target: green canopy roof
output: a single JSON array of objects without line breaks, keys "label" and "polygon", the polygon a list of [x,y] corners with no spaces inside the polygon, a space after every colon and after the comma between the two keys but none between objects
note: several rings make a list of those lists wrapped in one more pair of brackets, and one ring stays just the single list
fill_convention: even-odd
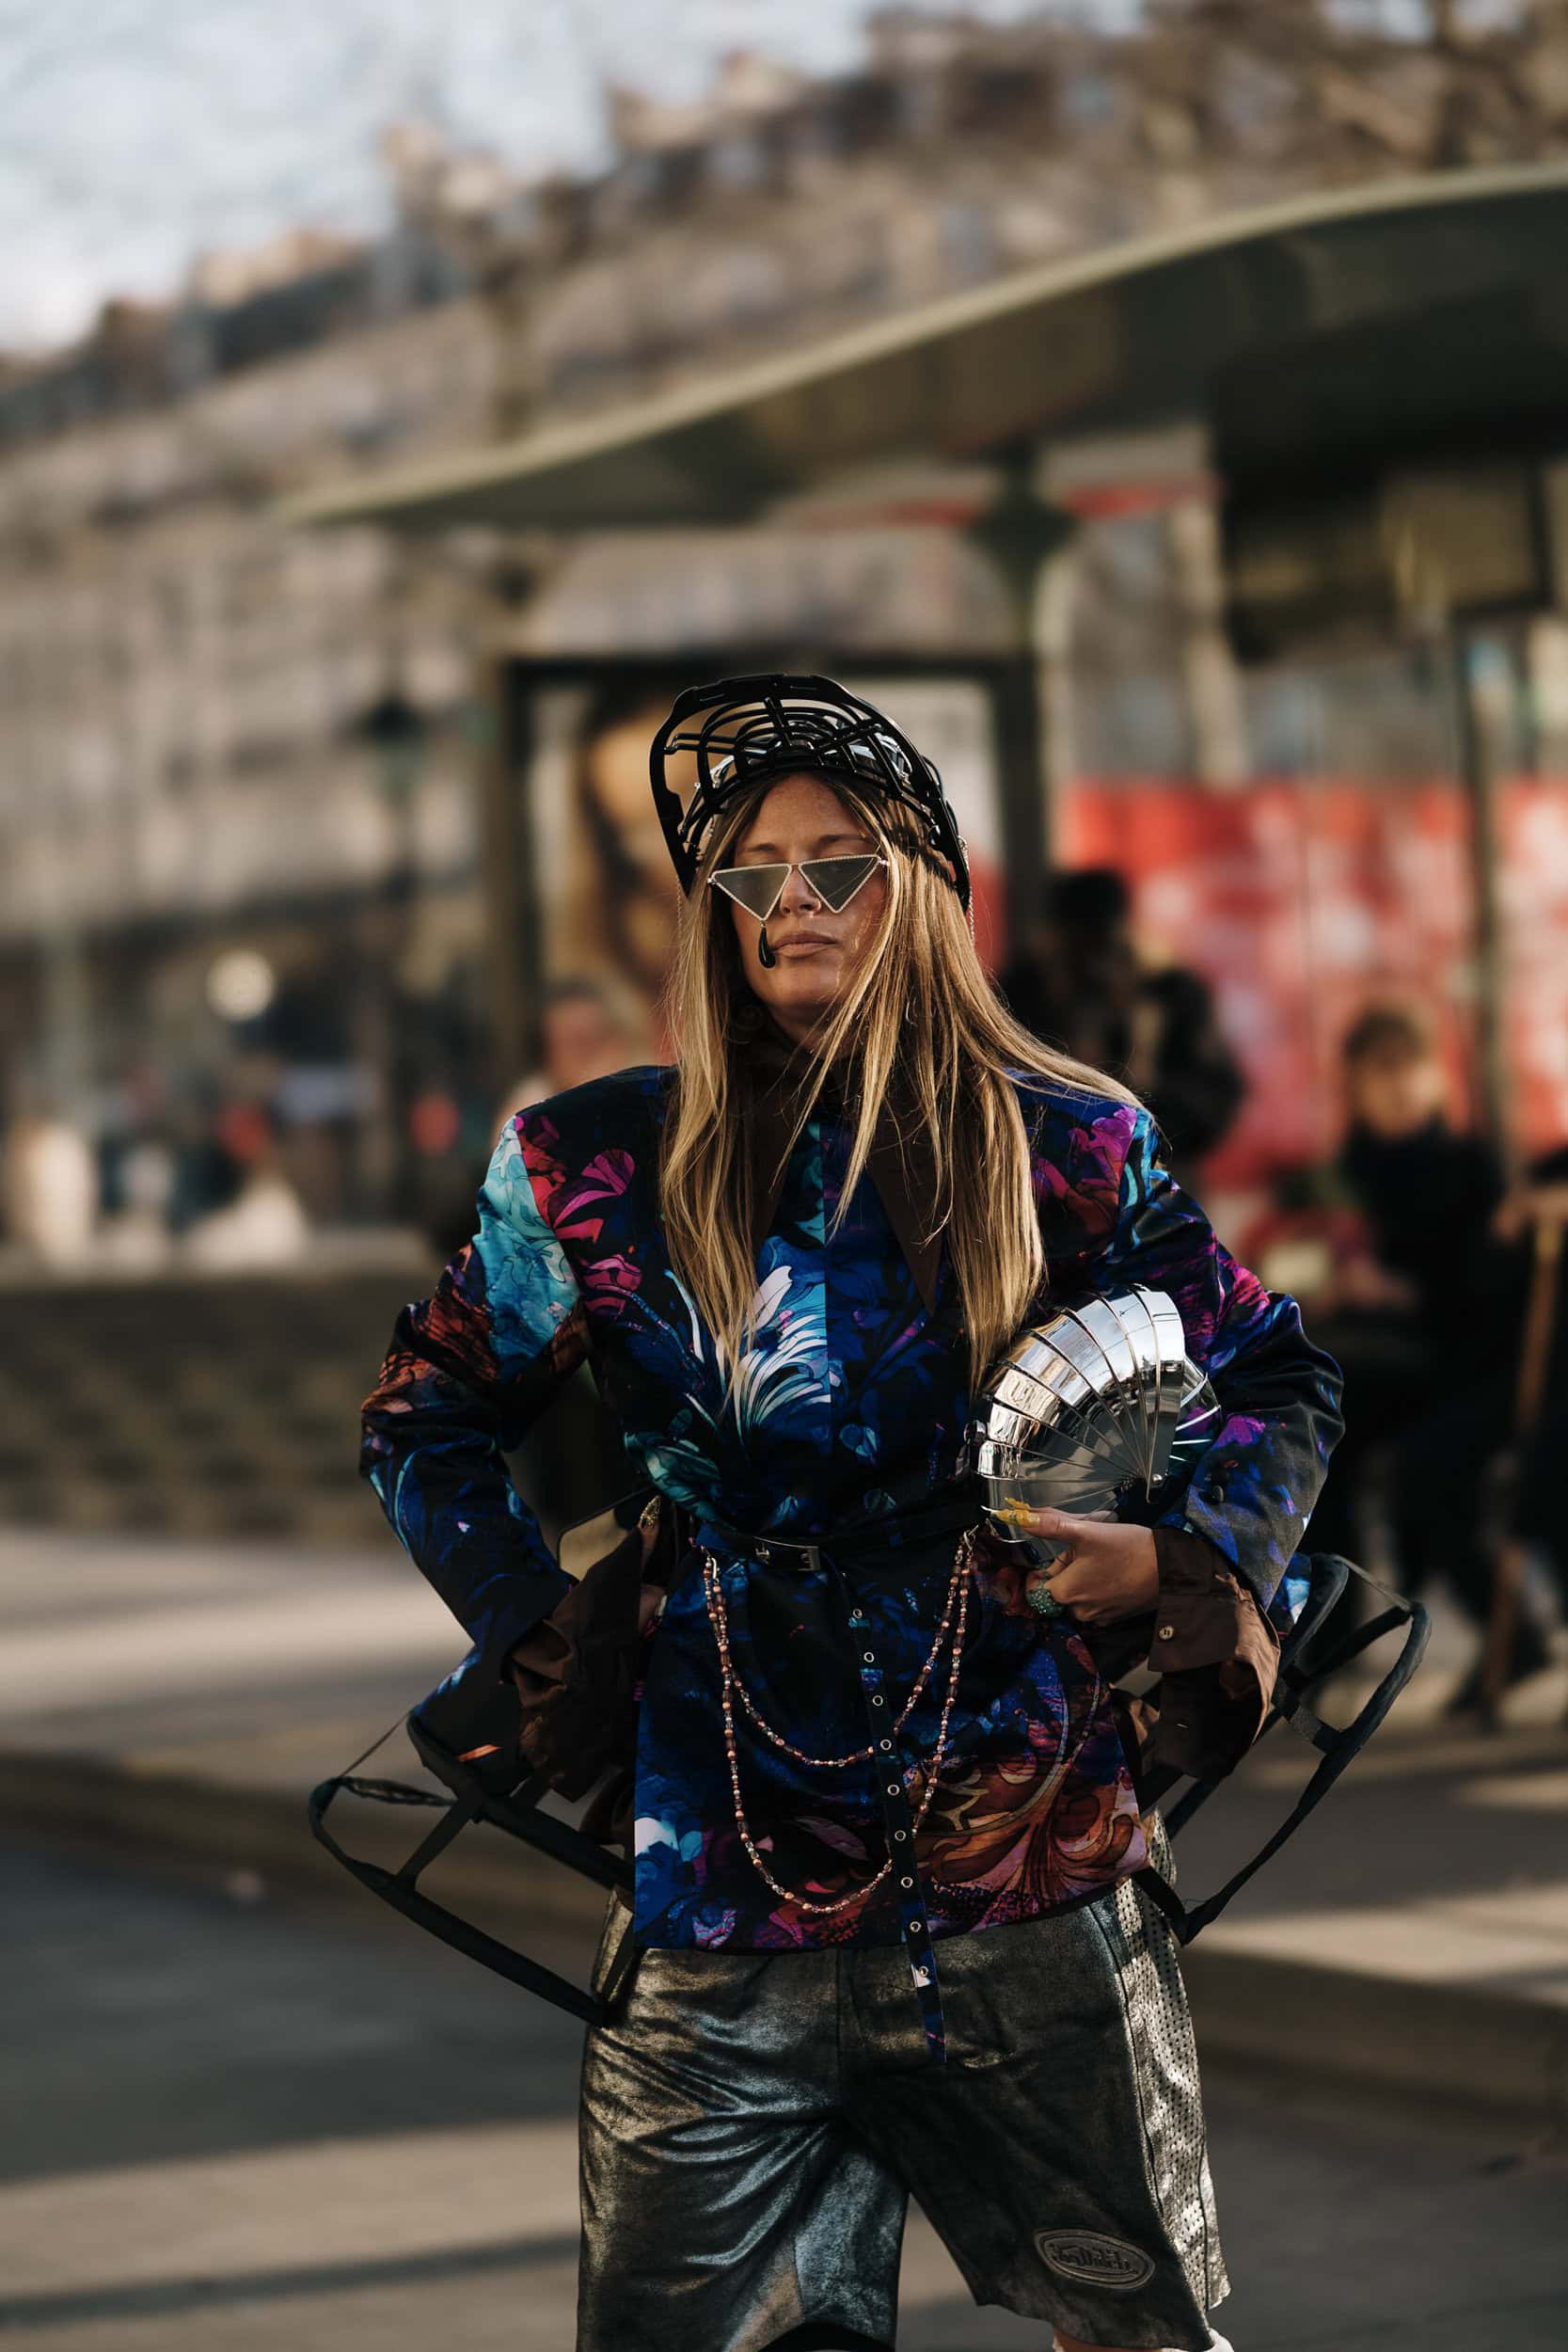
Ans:
[{"label": "green canopy roof", "polygon": [[1317,195],[1023,273],[665,396],[406,469],[324,486],[279,502],[280,519],[318,525],[371,521],[412,531],[471,524],[555,531],[747,520],[781,499],[890,458],[979,459],[1082,433],[1205,415],[1214,426],[1227,469],[1307,469],[1411,442],[1449,446],[1496,433],[1502,420],[1551,437],[1568,411],[1568,165],[1441,173]]}]

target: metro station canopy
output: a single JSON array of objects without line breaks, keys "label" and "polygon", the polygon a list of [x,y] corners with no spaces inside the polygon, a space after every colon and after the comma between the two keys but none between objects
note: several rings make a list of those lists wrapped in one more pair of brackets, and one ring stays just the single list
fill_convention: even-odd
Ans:
[{"label": "metro station canopy", "polygon": [[562,532],[747,521],[780,501],[894,460],[986,461],[1049,441],[1204,417],[1227,480],[1281,481],[1378,463],[1381,455],[1568,448],[1568,166],[1551,165],[1436,174],[1344,190],[1212,221],[1006,278],[660,399],[419,466],[323,487],[279,502],[277,519],[297,524],[374,523],[417,532],[467,525]]}]

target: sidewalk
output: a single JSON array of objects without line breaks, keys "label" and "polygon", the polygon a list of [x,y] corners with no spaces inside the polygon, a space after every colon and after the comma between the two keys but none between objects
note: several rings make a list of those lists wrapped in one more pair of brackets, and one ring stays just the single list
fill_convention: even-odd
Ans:
[{"label": "sidewalk", "polygon": [[[309,1884],[369,1903],[308,1837],[305,1794],[400,1720],[463,1650],[462,1637],[443,1607],[389,1540],[331,1554],[10,1531],[0,1531],[0,1804],[11,1832],[139,1850],[230,1881]],[[1206,2053],[1454,2094],[1562,2124],[1568,2111],[1568,1665],[1558,1665],[1512,1694],[1502,1733],[1490,1740],[1446,1725],[1439,1710],[1467,1655],[1463,1629],[1440,1616],[1427,1662],[1389,1722],[1323,1807],[1191,1950],[1185,1966]],[[542,1921],[580,1931],[584,1963],[602,1899],[580,1880],[499,1837],[468,1836],[427,1883],[513,1936]],[[1291,1735],[1277,1730],[1179,1841],[1187,1900],[1210,1892],[1282,1819],[1314,1758]],[[417,1840],[410,1815],[364,1807],[344,1827],[351,1843],[381,1859],[401,1858]],[[412,1752],[398,1728],[370,1770],[417,1778]]]}]

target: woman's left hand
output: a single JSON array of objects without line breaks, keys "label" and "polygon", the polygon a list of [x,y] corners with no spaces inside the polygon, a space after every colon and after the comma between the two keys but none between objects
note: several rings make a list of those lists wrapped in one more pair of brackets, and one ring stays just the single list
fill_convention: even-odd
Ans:
[{"label": "woman's left hand", "polygon": [[1021,1509],[1008,1518],[1021,1532],[1036,1534],[1066,1547],[1050,1564],[1031,1571],[1026,1586],[1031,1593],[1042,1584],[1078,1624],[1091,1626],[1106,1625],[1152,1608],[1158,1596],[1159,1577],[1153,1532],[1146,1527],[1078,1516],[1053,1509]]}]

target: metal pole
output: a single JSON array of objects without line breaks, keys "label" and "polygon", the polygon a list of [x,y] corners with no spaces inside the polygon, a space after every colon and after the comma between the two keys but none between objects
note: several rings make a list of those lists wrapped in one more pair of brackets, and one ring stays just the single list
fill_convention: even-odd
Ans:
[{"label": "metal pole", "polygon": [[[1549,1210],[1534,1218],[1532,1232],[1532,1266],[1515,1399],[1513,1471],[1509,1481],[1508,1514],[1512,1521],[1524,1453],[1537,1423],[1545,1396],[1557,1321],[1563,1247],[1563,1219]],[[1501,1727],[1501,1706],[1527,1575],[1527,1549],[1511,1528],[1497,1550],[1490,1613],[1483,1650],[1480,1695],[1480,1717],[1482,1728],[1494,1732]]]},{"label": "metal pole", "polygon": [[1052,765],[1049,753],[1066,735],[1054,707],[1063,624],[1059,598],[1051,596],[1051,567],[1061,560],[1073,533],[1073,519],[1037,494],[1033,451],[1010,460],[1001,493],[993,504],[966,527],[993,565],[1008,600],[1013,648],[999,669],[993,697],[1009,956],[1023,950],[1038,926],[1041,884],[1050,862]]},{"label": "metal pole", "polygon": [[528,767],[532,746],[531,712],[519,665],[503,651],[488,653],[477,667],[476,698],[480,733],[480,779],[485,921],[494,1085],[497,1099],[523,1074],[533,1047],[542,974],[541,914],[529,800]]},{"label": "metal pole", "polygon": [[1501,860],[1496,747],[1490,726],[1476,696],[1477,640],[1462,624],[1455,624],[1452,640],[1457,730],[1461,773],[1470,808],[1474,900],[1477,1049],[1481,1102],[1484,1124],[1512,1176],[1518,1163],[1513,1135],[1506,1028],[1506,954],[1500,882]]},{"label": "metal pole", "polygon": [[1041,882],[1048,866],[1048,834],[1045,812],[1048,784],[1044,771],[1044,738],[1038,672],[1031,647],[1009,656],[996,674],[992,701],[998,780],[1008,955],[1016,954],[1026,943],[1039,921]]}]

